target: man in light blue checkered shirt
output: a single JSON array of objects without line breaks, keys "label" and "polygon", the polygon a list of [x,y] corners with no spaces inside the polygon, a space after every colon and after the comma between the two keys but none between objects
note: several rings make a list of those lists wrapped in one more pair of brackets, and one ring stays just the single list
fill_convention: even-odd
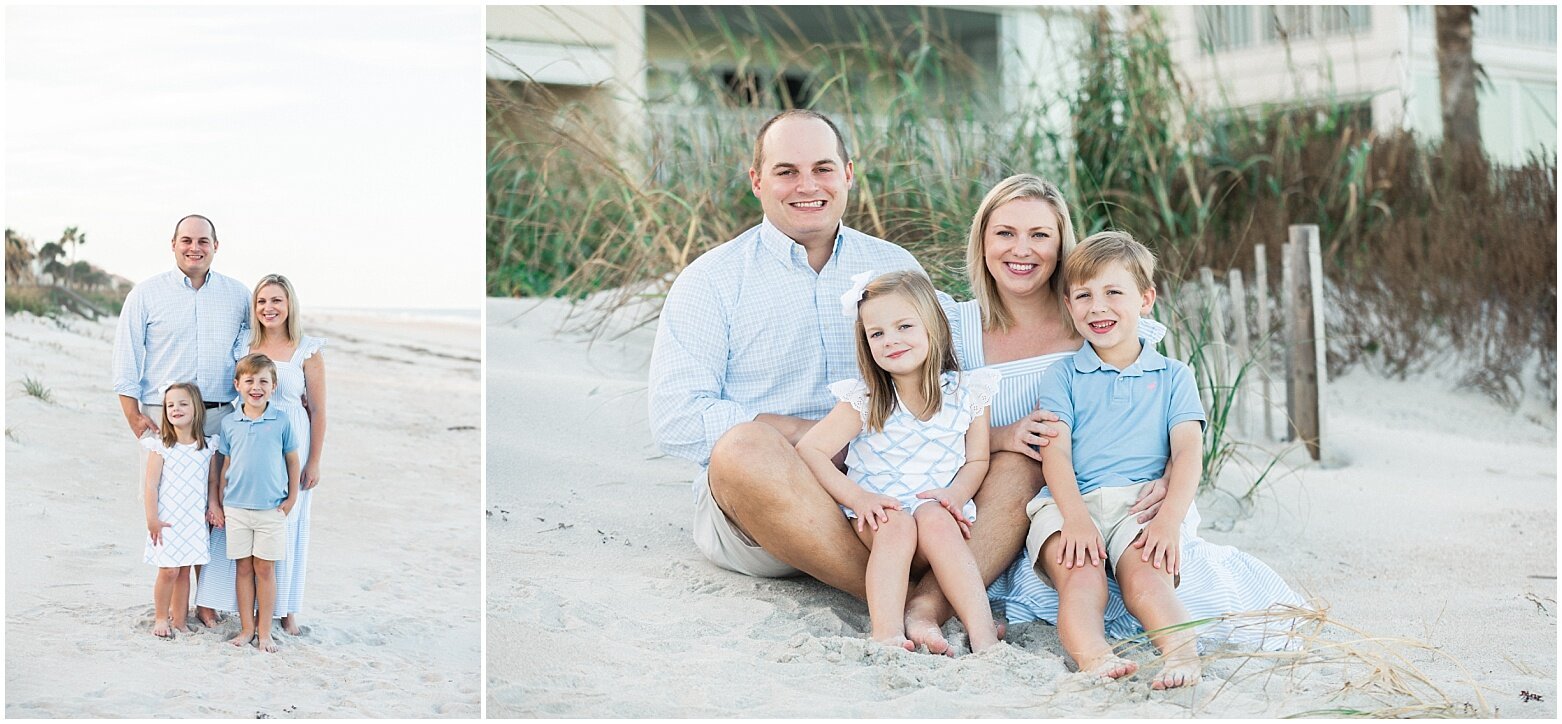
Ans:
[{"label": "man in light blue checkered shirt", "polygon": [[131,431],[137,438],[157,430],[164,385],[173,382],[195,382],[207,407],[205,433],[215,434],[235,392],[231,381],[235,364],[232,350],[249,317],[249,291],[237,280],[209,270],[219,245],[213,223],[201,215],[189,215],[178,221],[171,244],[177,268],[146,279],[133,288],[121,309],[113,356],[113,386]]},{"label": "man in light blue checkered shirt", "polygon": [[[764,210],[763,222],[693,261],[672,284],[661,313],[649,373],[650,423],[660,448],[702,466],[694,482],[695,519],[693,533],[697,547],[715,565],[748,575],[778,577],[803,573],[864,599],[867,552],[834,502],[797,455],[793,444],[835,405],[828,383],[857,376],[853,322],[842,314],[840,300],[854,274],[921,268],[905,249],[841,225],[854,172],[841,133],[825,115],[795,109],[772,118],[760,129],[749,174],[752,190]],[[952,613],[930,574],[908,598],[908,636],[941,652],[946,645],[936,631]],[[980,521],[972,529],[972,550],[989,583],[1010,563],[1017,551],[986,543]],[[984,488],[977,498],[999,494],[1021,481],[1004,481]],[[1020,507],[1034,488],[1010,495]]]}]

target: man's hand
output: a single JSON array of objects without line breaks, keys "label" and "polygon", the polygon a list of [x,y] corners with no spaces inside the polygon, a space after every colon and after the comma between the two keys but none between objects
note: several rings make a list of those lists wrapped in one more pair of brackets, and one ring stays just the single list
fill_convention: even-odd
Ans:
[{"label": "man's hand", "polygon": [[138,412],[131,416],[127,416],[127,421],[134,436],[138,439],[149,433],[156,433],[159,428],[158,423],[154,421],[149,417]]},{"label": "man's hand", "polygon": [[1040,409],[1038,405],[1035,409],[1023,418],[1009,425],[993,428],[991,434],[997,450],[1002,450],[1021,453],[1041,463],[1041,456],[1038,448],[1048,445],[1059,432],[1047,423],[1058,422],[1057,416],[1050,412]]}]

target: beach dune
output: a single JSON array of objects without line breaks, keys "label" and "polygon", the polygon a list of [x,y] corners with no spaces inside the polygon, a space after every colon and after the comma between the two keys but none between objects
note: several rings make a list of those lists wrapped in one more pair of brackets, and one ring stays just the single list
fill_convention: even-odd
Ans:
[{"label": "beach dune", "polygon": [[[478,320],[317,312],[308,317],[305,332],[331,340],[325,350],[330,416],[319,487],[314,496],[303,636],[278,635],[282,650],[274,655],[222,645],[238,628],[236,617],[167,642],[151,636],[153,571],[142,559],[145,526],[135,470],[138,453],[109,385],[114,323],[15,316],[6,320],[6,713],[8,717],[478,717],[479,707],[480,611],[480,392]],[[45,385],[52,399],[46,402],[24,392],[26,377]]]}]

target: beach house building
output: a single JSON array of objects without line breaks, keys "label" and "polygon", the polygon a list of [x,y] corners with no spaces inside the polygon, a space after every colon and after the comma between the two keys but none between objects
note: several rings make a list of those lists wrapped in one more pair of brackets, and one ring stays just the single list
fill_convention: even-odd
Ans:
[{"label": "beach house building", "polygon": [[[1256,109],[1268,104],[1356,104],[1371,126],[1381,132],[1405,128],[1428,140],[1440,138],[1442,121],[1432,6],[1352,5],[1322,6],[1212,5],[1161,8],[1174,58],[1201,100],[1214,107]],[[1557,152],[1557,5],[1482,5],[1474,18],[1474,58],[1486,71],[1478,95],[1482,138],[1488,154],[1499,162],[1520,163],[1530,154]]]}]

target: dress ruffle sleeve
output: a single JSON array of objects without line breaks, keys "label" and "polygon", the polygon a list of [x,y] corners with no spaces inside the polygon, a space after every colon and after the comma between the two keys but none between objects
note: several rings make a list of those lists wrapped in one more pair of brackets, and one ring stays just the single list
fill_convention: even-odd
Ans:
[{"label": "dress ruffle sleeve", "polygon": [[992,402],[998,391],[1002,374],[1000,370],[988,367],[966,372],[966,382],[969,393],[966,402],[966,409],[973,415],[980,415]]},{"label": "dress ruffle sleeve", "polygon": [[869,410],[867,398],[868,392],[864,381],[857,378],[842,380],[829,384],[829,391],[838,399],[848,403],[857,411],[864,422],[868,420]]},{"label": "dress ruffle sleeve", "polygon": [[304,335],[299,344],[299,348],[296,355],[300,363],[319,352],[328,342],[326,338],[313,337]]},{"label": "dress ruffle sleeve", "polygon": [[148,436],[139,438],[138,441],[141,447],[150,452],[160,455],[164,455],[166,450],[160,438],[154,434]]},{"label": "dress ruffle sleeve", "polygon": [[1167,335],[1168,329],[1165,325],[1158,321],[1147,317],[1143,317],[1139,321],[1138,336],[1143,339],[1152,344],[1158,343]]}]

